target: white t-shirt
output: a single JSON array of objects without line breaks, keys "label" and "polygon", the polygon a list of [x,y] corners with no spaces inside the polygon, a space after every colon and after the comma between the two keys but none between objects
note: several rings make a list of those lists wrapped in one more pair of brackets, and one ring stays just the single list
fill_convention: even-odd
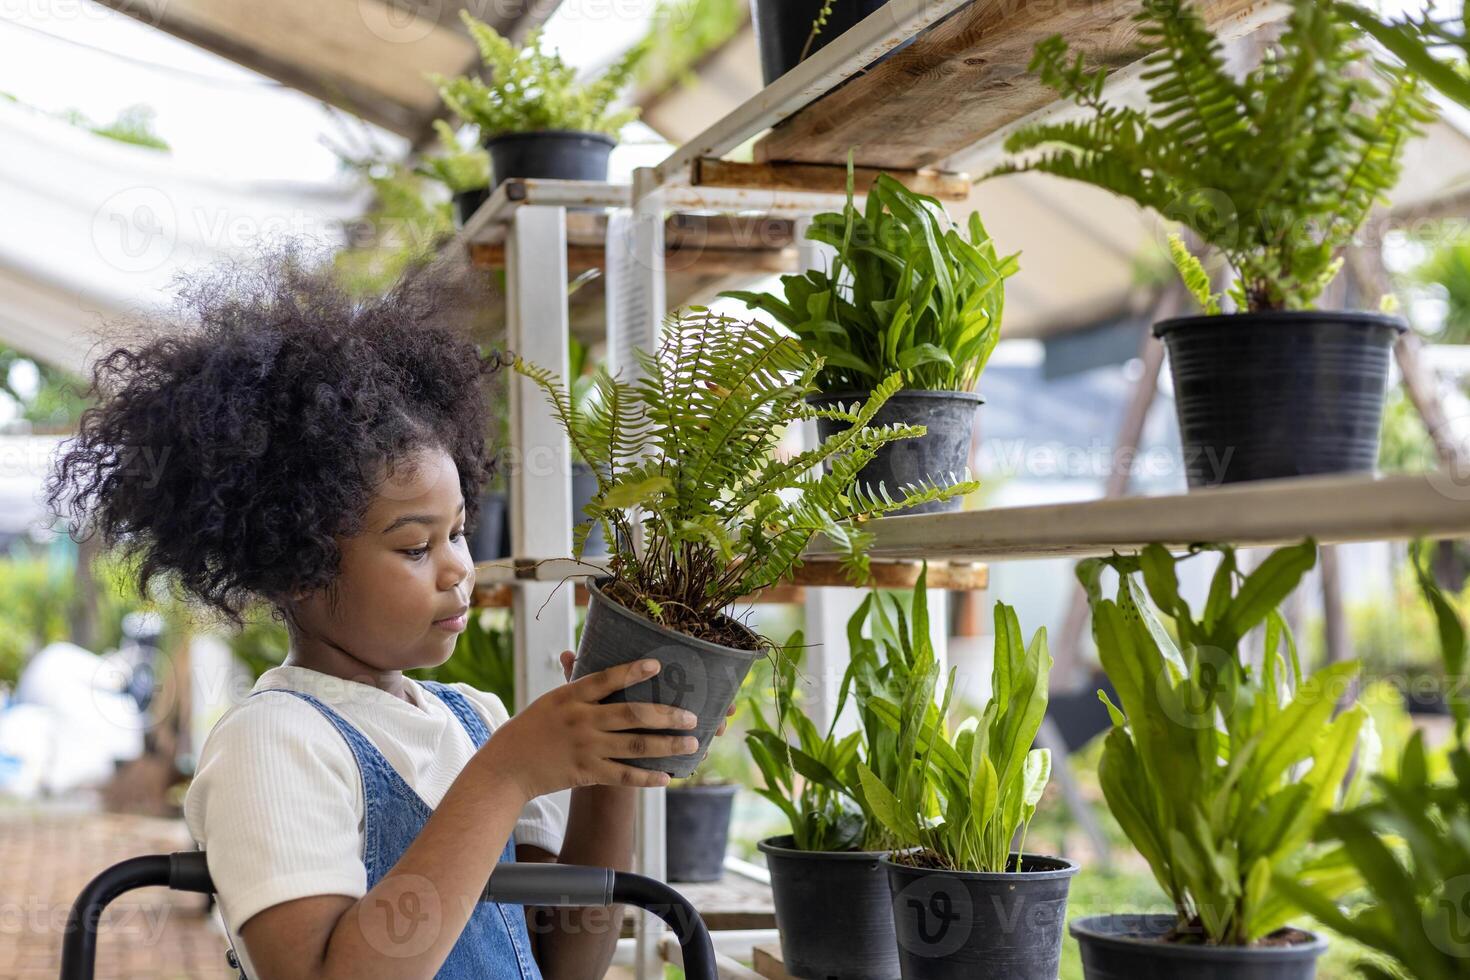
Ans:
[{"label": "white t-shirt", "polygon": [[[255,914],[278,903],[314,895],[335,894],[359,898],[367,892],[362,781],[355,758],[340,731],[314,706],[291,694],[248,698],[228,709],[207,737],[183,809],[191,837],[206,851],[221,915],[247,976],[257,976],[239,937],[239,927]],[[265,671],[252,690],[283,689],[313,694],[359,730],[428,806],[436,808],[475,750],[461,722],[440,698],[410,678],[404,680],[413,704],[364,682],[348,681],[303,667],[283,666]],[[565,812],[552,797],[532,799],[515,827],[515,841],[559,854],[565,829]],[[471,700],[492,732],[510,716],[499,698],[461,683],[451,685]]]}]

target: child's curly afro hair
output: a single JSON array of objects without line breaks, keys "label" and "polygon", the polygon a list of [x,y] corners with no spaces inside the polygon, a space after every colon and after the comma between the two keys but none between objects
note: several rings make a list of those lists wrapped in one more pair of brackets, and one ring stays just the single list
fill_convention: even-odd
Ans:
[{"label": "child's curly afro hair", "polygon": [[502,365],[499,357],[481,358],[466,328],[481,293],[470,272],[450,265],[420,269],[382,297],[358,301],[342,291],[325,268],[314,267],[289,248],[182,283],[175,315],[140,342],[111,350],[95,362],[88,394],[99,401],[81,417],[78,435],[64,445],[46,489],[52,510],[71,519],[74,534],[100,533],[135,562],[138,589],[145,594],[156,575],[238,623],[260,599],[277,606],[294,591],[330,587],[341,557],[334,537],[355,534],[386,468],[408,464],[419,451],[438,446],[457,463],[469,528],[476,522],[480,492],[496,466],[487,442],[492,381]]}]

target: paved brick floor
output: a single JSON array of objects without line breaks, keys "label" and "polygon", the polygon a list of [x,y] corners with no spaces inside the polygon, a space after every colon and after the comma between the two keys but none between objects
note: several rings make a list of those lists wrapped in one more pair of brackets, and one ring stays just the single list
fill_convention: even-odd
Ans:
[{"label": "paved brick floor", "polygon": [[[133,856],[187,849],[192,846],[181,821],[91,812],[75,807],[0,806],[0,979],[56,977],[69,907],[84,884],[102,868]],[[154,888],[129,893],[111,904],[99,931],[97,977],[118,980],[159,980],[227,978],[233,976],[224,960],[225,942],[205,909],[205,897]]]}]

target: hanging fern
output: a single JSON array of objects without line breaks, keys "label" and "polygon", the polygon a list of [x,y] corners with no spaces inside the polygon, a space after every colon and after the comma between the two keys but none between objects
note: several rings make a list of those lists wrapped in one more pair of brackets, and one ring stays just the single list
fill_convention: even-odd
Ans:
[{"label": "hanging fern", "polygon": [[[1219,42],[1186,0],[1146,0],[1137,17],[1143,42],[1154,51],[1143,62],[1149,109],[1114,106],[1103,99],[1106,70],[1088,68],[1059,35],[1038,44],[1031,67],[1051,89],[1088,112],[1083,120],[1040,123],[1020,129],[1005,142],[1008,153],[1036,155],[998,167],[989,176],[1035,170],[1090,183],[1125,197],[1193,230],[1206,245],[1221,251],[1238,276],[1230,294],[1238,309],[1307,309],[1341,268],[1337,255],[1399,179],[1403,147],[1433,117],[1417,79],[1405,73],[1389,74],[1369,65],[1354,30],[1325,2],[1294,0],[1286,30],[1255,69],[1238,80],[1227,70]],[[1172,249],[1176,266],[1188,277],[1195,271]]]},{"label": "hanging fern", "polygon": [[646,42],[636,45],[594,81],[579,85],[575,68],[567,64],[556,51],[543,52],[541,31],[533,31],[521,48],[464,10],[460,15],[480,53],[488,83],[482,79],[480,72],[450,78],[430,75],[445,105],[465,122],[478,126],[483,138],[510,133],[557,130],[604,133],[616,138],[624,127],[638,117],[637,109],[614,111],[611,106],[632,81],[634,73],[649,48]]},{"label": "hanging fern", "polygon": [[[859,584],[869,578],[866,551],[873,537],[860,526],[864,520],[917,504],[948,499],[977,489],[973,480],[944,485],[929,482],[870,492],[852,486],[857,474],[883,444],[924,434],[924,427],[908,425],[869,426],[878,409],[901,385],[897,373],[879,383],[865,402],[847,409],[817,409],[805,403],[824,362],[770,326],[739,321],[694,307],[669,318],[657,353],[635,352],[641,375],[631,382],[597,371],[598,396],[580,408],[554,373],[518,358],[514,368],[541,388],[573,447],[597,475],[598,489],[574,535],[574,552],[580,557],[591,526],[601,526],[610,545],[611,597],[664,625],[690,635],[728,643],[734,640],[720,612],[740,597],[781,582],[799,566],[801,554],[816,534],[823,533],[841,550],[846,571]],[[846,421],[850,427],[816,447],[782,460],[774,451],[789,426],[819,417]],[[642,547],[633,548],[635,519],[642,530]]]}]

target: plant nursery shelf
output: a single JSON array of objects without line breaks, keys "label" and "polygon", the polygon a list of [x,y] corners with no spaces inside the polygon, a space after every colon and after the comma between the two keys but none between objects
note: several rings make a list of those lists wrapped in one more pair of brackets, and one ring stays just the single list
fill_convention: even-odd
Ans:
[{"label": "plant nursery shelf", "polygon": [[[482,608],[506,608],[511,605],[515,581],[554,581],[597,574],[606,567],[594,560],[585,563],[562,559],[546,561],[508,559],[477,564],[477,581],[473,605]],[[795,572],[793,580],[747,597],[742,601],[765,604],[800,603],[805,597],[805,589],[811,587],[850,587],[837,559],[815,559],[806,562]],[[929,588],[959,591],[984,590],[988,585],[988,567],[970,563],[930,563],[927,582]],[[874,561],[870,585],[881,588],[912,589],[922,566],[919,562]],[[587,589],[579,582],[574,585],[577,605],[586,606]]]},{"label": "plant nursery shelf", "polygon": [[[1068,556],[1080,557],[1132,551],[1156,542],[1176,549],[1204,543],[1229,543],[1241,546],[1275,545],[1313,537],[1321,543],[1411,539],[1417,537],[1470,537],[1470,484],[1444,473],[1375,478],[1370,476],[1326,476],[1236,484],[1175,495],[1110,498],[1084,502],[882,518],[865,525],[876,537],[871,556],[887,560],[920,558],[973,561]],[[813,558],[835,558],[836,548],[823,536],[806,553]]]},{"label": "plant nursery shelf", "polygon": [[[1013,125],[1057,110],[1055,93],[1028,71],[1035,43],[1060,32],[1094,64],[1117,70],[1118,81],[1133,77],[1147,52],[1133,19],[1143,6],[1139,0],[1044,3],[1002,3],[985,0],[892,0],[700,134],[657,166],[654,183],[663,187],[696,181],[706,158],[721,158],[759,136],[752,151],[755,163],[845,165],[850,150],[858,166],[912,172],[930,168],[967,169],[958,154],[1001,139]],[[1196,0],[1195,6],[1223,40],[1235,39],[1282,14],[1282,6],[1257,0]]]}]

